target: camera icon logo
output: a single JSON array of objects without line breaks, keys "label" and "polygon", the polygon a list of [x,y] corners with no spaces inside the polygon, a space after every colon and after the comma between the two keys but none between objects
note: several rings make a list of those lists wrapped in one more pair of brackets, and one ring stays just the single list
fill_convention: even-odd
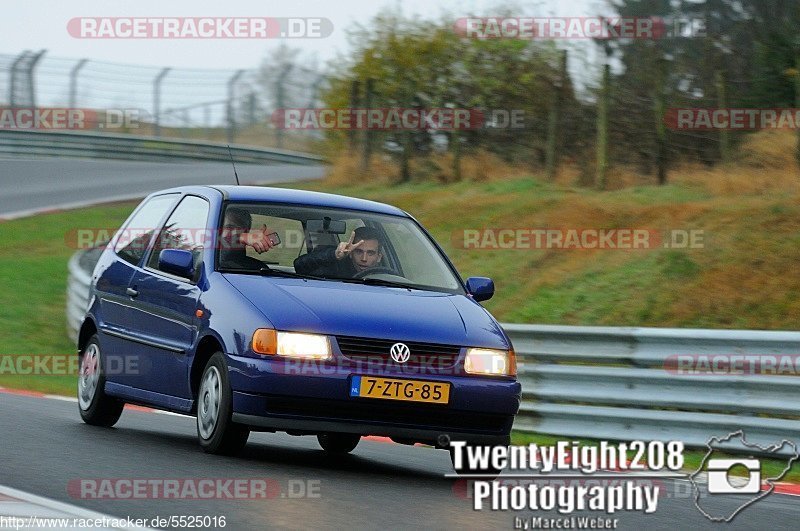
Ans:
[{"label": "camera icon logo", "polygon": [[[708,482],[708,492],[712,494],[750,494],[759,493],[761,486],[761,479],[760,462],[756,459],[710,459],[707,464]],[[750,474],[745,478],[740,478],[730,475],[731,468],[738,465],[743,465]]]}]

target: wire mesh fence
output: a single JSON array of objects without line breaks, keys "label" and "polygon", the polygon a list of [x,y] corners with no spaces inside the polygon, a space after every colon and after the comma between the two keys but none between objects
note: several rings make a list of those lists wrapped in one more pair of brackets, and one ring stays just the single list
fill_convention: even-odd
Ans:
[{"label": "wire mesh fence", "polygon": [[289,63],[244,70],[165,68],[98,61],[85,58],[67,58],[51,56],[45,52],[26,51],[18,55],[0,54],[0,106],[7,108],[39,108],[91,110],[94,116],[112,111],[132,118],[113,123],[108,120],[89,121],[85,128],[97,131],[220,141],[309,151],[320,138],[319,133],[312,131],[285,132],[274,127],[269,118],[275,109],[290,106],[316,106],[324,80],[323,74],[309,68]]}]

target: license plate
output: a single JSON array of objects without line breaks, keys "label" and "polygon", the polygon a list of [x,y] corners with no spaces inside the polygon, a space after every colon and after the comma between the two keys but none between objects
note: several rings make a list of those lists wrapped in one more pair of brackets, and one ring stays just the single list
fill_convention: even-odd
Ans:
[{"label": "license plate", "polygon": [[350,396],[406,401],[447,404],[449,401],[450,383],[401,379],[397,379],[363,376],[353,376],[351,383]]}]

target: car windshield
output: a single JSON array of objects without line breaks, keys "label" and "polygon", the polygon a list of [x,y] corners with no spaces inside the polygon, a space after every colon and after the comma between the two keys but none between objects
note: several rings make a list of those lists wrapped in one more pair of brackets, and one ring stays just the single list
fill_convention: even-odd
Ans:
[{"label": "car windshield", "polygon": [[341,282],[354,282],[455,293],[464,293],[461,281],[436,246],[416,222],[408,217],[385,215],[362,211],[277,204],[233,202],[225,206],[219,231],[216,270],[229,273],[291,276]]}]

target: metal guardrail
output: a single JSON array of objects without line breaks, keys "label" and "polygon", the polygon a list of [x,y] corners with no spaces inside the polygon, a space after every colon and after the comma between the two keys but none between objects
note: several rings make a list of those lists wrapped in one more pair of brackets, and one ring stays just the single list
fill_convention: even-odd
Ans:
[{"label": "metal guardrail", "polygon": [[89,290],[92,271],[102,251],[101,249],[90,249],[92,250],[79,251],[72,255],[68,263],[67,291],[66,296],[66,319],[68,335],[73,342],[77,343],[78,333],[89,305]]},{"label": "metal guardrail", "polygon": [[[722,437],[741,429],[749,442],[765,446],[787,439],[800,442],[800,404],[795,398],[800,392],[800,377],[775,375],[690,374],[675,369],[676,356],[727,356],[744,355],[756,357],[783,355],[800,357],[800,332],[594,327],[505,324],[504,328],[511,338],[520,359],[519,377],[523,388],[523,402],[515,426],[517,430],[592,439],[631,440],[681,440],[688,446],[703,447],[712,436]],[[729,448],[742,448],[730,443]]]},{"label": "metal guardrail", "polygon": [[[182,140],[121,134],[104,134],[71,131],[7,130],[0,129],[0,155],[44,157],[70,157],[146,161],[207,161],[230,162],[227,144],[202,141]],[[324,160],[316,155],[270,148],[260,148],[238,145],[230,145],[231,154],[237,163],[254,163],[319,164]]]},{"label": "metal guardrail", "polygon": [[[591,439],[620,440],[681,440],[688,446],[703,447],[712,435],[721,438],[736,430],[744,430],[748,442],[766,446],[786,439],[800,442],[800,377],[772,375],[689,375],[667,370],[667,358],[678,355],[779,355],[800,356],[800,332],[597,327],[504,324],[517,354],[524,399],[514,427],[518,431]],[[90,267],[97,260],[98,250],[78,252],[70,261],[67,301],[67,319],[70,336],[74,339],[87,305]]]}]

